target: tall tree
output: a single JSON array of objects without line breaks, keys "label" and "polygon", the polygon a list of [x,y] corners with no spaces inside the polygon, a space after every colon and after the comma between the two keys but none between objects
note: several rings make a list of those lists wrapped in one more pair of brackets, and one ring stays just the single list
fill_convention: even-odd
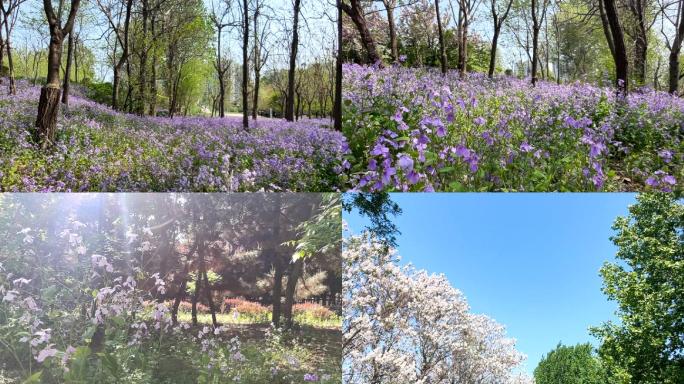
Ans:
[{"label": "tall tree", "polygon": [[[121,46],[122,51],[118,59],[114,56],[113,65],[112,98],[111,105],[113,109],[119,109],[118,100],[119,91],[121,80],[121,71],[129,58],[129,30],[132,8],[133,4],[133,0],[125,0],[125,5],[119,0],[111,1],[101,0],[97,0],[98,6],[106,18],[110,28],[113,32],[115,37],[115,49],[117,43]],[[120,20],[122,16],[122,12],[113,13],[117,5],[126,7],[123,16],[124,19],[123,30],[120,24]]]},{"label": "tall tree", "polygon": [[386,13],[387,17],[388,29],[389,41],[390,45],[391,59],[394,62],[398,62],[399,58],[398,41],[396,29],[396,23],[394,19],[394,11],[397,6],[397,0],[382,0]]},{"label": "tall tree", "polygon": [[296,65],[299,42],[299,19],[301,0],[294,0],[293,7],[293,19],[292,40],[290,48],[288,75],[288,91],[286,103],[285,116],[286,120],[290,121],[294,121],[295,117],[295,83]]},{"label": "tall tree", "polygon": [[435,0],[435,7],[436,15],[438,30],[438,34],[440,54],[440,63],[442,73],[447,73],[447,58],[444,38],[444,34],[440,12],[439,4],[439,0]]},{"label": "tall tree", "polygon": [[610,31],[605,34],[611,37],[608,39],[609,45],[612,49],[616,70],[616,84],[617,92],[622,95],[626,95],[629,91],[628,80],[628,65],[627,52],[622,29],[618,15],[617,8],[614,0],[599,0],[603,6],[599,8],[605,10],[605,17]]},{"label": "tall tree", "polygon": [[67,52],[66,65],[64,74],[63,85],[62,97],[61,101],[64,106],[68,107],[69,92],[70,82],[71,70],[74,54],[74,40],[73,33],[70,32],[68,35]]},{"label": "tall tree", "polygon": [[[59,102],[61,91],[60,87],[59,70],[62,53],[63,38],[72,31],[76,14],[79,8],[80,0],[70,0],[70,11],[64,26],[61,25],[61,21],[58,16],[54,11],[51,0],[43,0],[43,6],[49,26],[50,34],[50,39],[48,57],[48,69],[46,85],[42,87],[40,97],[34,135],[34,139],[39,142],[43,149],[47,148],[54,144],[57,117],[59,106]],[[59,9],[61,10],[64,5],[64,0],[59,0]]]},{"label": "tall tree", "polygon": [[241,24],[242,28],[242,113],[243,117],[242,122],[243,127],[246,131],[249,126],[249,121],[248,117],[249,113],[248,107],[249,85],[249,59],[248,55],[249,45],[249,34],[250,30],[249,25],[249,0],[243,0],[242,5],[242,20]]},{"label": "tall tree", "polygon": [[500,2],[496,0],[490,0],[492,21],[493,25],[493,34],[490,52],[490,58],[488,70],[488,76],[492,78],[495,71],[497,46],[502,27],[509,13],[514,0],[503,0],[504,10],[502,11],[498,9],[497,4]]},{"label": "tall tree", "polygon": [[219,89],[218,112],[221,118],[225,117],[226,72],[230,69],[231,62],[222,56],[224,56],[222,49],[222,35],[223,29],[232,25],[231,23],[225,22],[225,18],[230,12],[230,2],[221,2],[226,5],[217,10],[212,1],[212,12],[210,17],[215,29],[217,33],[217,40],[216,57],[214,65],[219,83]]},{"label": "tall tree", "polygon": [[[16,23],[19,6],[27,0],[0,0],[0,11],[2,15],[2,24],[4,24],[5,36],[4,42],[0,33],[0,51],[3,49],[3,43],[7,53],[8,65],[9,89],[9,95],[16,95],[16,88],[14,70],[14,66],[11,45],[11,37],[15,23]],[[2,56],[0,56],[0,67],[2,62]]]},{"label": "tall tree", "polygon": [[651,28],[656,18],[651,16],[651,6],[652,2],[648,0],[626,0],[626,6],[633,19],[633,23],[632,28],[629,28],[625,31],[633,38],[634,44],[634,73],[637,84],[644,85],[646,80],[646,72],[648,49],[648,36]]},{"label": "tall tree", "polygon": [[337,8],[337,52],[335,62],[335,76],[334,99],[333,115],[334,121],[334,130],[341,132],[342,130],[342,89],[343,77],[342,68],[343,70],[342,56],[343,52],[342,47],[342,42],[343,36],[342,31],[343,27],[342,20],[342,8],[341,6],[342,0],[336,0]]},{"label": "tall tree", "polygon": [[[669,52],[668,91],[673,94],[678,94],[679,84],[679,80],[682,75],[680,72],[680,66],[679,57],[681,53],[682,42],[684,39],[684,1],[680,0],[675,2],[663,1],[661,4],[661,12],[662,16],[661,32],[665,40],[666,46]],[[664,20],[668,19],[675,31],[674,36],[671,41],[666,31]],[[673,4],[676,8],[673,14],[668,10]]]},{"label": "tall tree", "polygon": [[[267,62],[269,54],[269,49],[266,44],[269,35],[270,23],[269,17],[263,13],[264,4],[263,0],[255,0],[253,16],[254,44],[253,66],[254,74],[254,87],[253,92],[252,115],[253,120],[257,119],[259,99],[261,72]],[[261,28],[259,26],[259,20],[262,15],[266,19]]]},{"label": "tall tree", "polygon": [[655,193],[638,195],[636,204],[630,206],[628,216],[617,218],[612,228],[616,233],[611,239],[617,248],[616,263],[605,263],[600,272],[603,279],[603,291],[610,300],[617,302],[618,308],[616,314],[621,321],[617,324],[609,321],[598,327],[592,328],[592,333],[602,341],[598,353],[607,364],[611,373],[630,383],[648,383],[679,384],[684,376],[684,284],[684,205],[673,194]]},{"label": "tall tree", "polygon": [[539,37],[540,31],[545,19],[549,2],[549,0],[541,0],[541,7],[538,1],[540,0],[531,0],[532,33],[532,57],[531,82],[534,86],[537,82],[537,71],[539,60]]},{"label": "tall tree", "polygon": [[608,384],[606,373],[599,360],[593,353],[593,347],[590,343],[580,344],[573,346],[566,346],[559,343],[555,349],[544,355],[534,371],[535,384],[555,384],[559,383],[568,384]]},{"label": "tall tree", "polygon": [[480,4],[480,0],[458,0],[459,7],[458,28],[459,39],[458,48],[458,67],[460,75],[463,77],[467,71],[468,53],[468,33],[472,15],[475,13]]}]

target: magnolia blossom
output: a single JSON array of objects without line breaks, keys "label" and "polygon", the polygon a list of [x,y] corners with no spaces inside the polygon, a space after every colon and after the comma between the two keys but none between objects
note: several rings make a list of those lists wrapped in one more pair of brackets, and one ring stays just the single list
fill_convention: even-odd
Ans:
[{"label": "magnolia blossom", "polygon": [[470,313],[468,304],[460,291],[452,287],[444,275],[434,275],[410,266],[401,267],[398,263],[399,259],[394,251],[365,234],[359,237],[352,237],[345,241],[343,256],[345,264],[344,275],[344,317],[343,328],[346,346],[343,353],[344,382],[349,384],[375,382],[386,383],[448,384],[455,383],[511,384],[516,382],[513,372],[526,357],[515,349],[515,340],[506,337],[504,327],[487,316]]}]

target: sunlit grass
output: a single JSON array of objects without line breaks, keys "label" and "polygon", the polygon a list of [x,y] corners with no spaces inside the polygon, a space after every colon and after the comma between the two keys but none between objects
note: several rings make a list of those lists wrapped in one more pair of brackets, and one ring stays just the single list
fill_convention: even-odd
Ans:
[{"label": "sunlit grass", "polygon": [[[244,325],[257,324],[268,324],[271,319],[271,311],[267,315],[255,317],[242,314],[235,316],[232,314],[216,313],[217,322],[221,324],[240,324]],[[310,326],[320,328],[336,329],[341,328],[342,317],[336,315],[332,318],[328,319],[322,319],[306,314],[299,314],[294,316],[294,320],[296,324]],[[197,313],[197,320],[199,324],[212,324],[212,319],[211,314],[201,313]],[[192,316],[190,312],[178,311],[178,321],[188,323],[192,322]]]}]

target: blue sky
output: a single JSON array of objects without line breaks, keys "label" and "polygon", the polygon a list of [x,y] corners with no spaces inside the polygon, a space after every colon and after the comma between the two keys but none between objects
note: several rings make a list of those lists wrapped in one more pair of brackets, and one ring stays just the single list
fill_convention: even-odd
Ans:
[{"label": "blue sky", "polygon": [[[453,285],[465,294],[473,312],[487,314],[506,326],[510,336],[518,340],[518,349],[528,355],[525,370],[531,374],[543,355],[555,347],[559,341],[568,344],[596,341],[588,333],[588,327],[613,318],[616,304],[607,300],[600,290],[602,282],[598,272],[603,262],[614,260],[615,248],[608,238],[613,234],[611,226],[616,217],[627,215],[628,205],[635,203],[635,195],[607,193],[597,194],[484,194],[416,194],[403,193],[391,195],[404,211],[395,221],[402,233],[398,238],[398,248],[403,261],[434,273],[444,273]],[[365,221],[353,213],[344,217],[353,233],[363,229]]]}]

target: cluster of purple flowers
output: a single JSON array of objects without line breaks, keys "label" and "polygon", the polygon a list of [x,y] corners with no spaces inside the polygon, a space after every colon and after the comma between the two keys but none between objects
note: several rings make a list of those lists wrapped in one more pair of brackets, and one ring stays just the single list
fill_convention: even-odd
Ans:
[{"label": "cluster of purple flowers", "polygon": [[442,74],[432,69],[419,69],[396,66],[383,68],[349,64],[344,67],[345,130],[355,159],[351,179],[353,187],[360,190],[432,191],[437,190],[564,190],[568,191],[671,190],[679,188],[684,177],[684,100],[662,92],[640,90],[617,100],[614,90],[581,83],[562,85],[544,82],[533,87],[526,81],[508,77],[490,79],[480,74],[471,74],[462,79],[457,72]]},{"label": "cluster of purple flowers", "polygon": [[70,108],[58,120],[57,145],[49,151],[41,151],[31,138],[40,90],[20,81],[17,96],[0,95],[0,190],[7,191],[276,191],[328,191],[340,189],[344,184],[342,176],[349,165],[346,161],[347,143],[343,135],[332,130],[328,120],[306,119],[295,122],[263,118],[250,122],[249,130],[244,130],[238,117],[215,118],[191,117],[164,118],[135,116],[116,112],[105,106],[75,95],[70,99]]}]

